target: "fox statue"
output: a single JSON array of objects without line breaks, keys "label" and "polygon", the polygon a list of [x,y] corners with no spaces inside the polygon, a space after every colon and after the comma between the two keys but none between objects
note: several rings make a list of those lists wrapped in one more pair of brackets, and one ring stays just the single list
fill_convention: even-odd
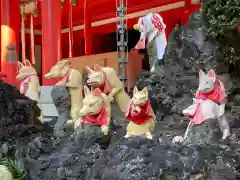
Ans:
[{"label": "fox statue", "polygon": [[144,135],[149,139],[152,139],[152,133],[155,127],[155,115],[151,107],[150,101],[148,97],[148,89],[145,87],[142,91],[138,91],[137,87],[135,86],[133,91],[133,95],[132,99],[131,99],[127,110],[125,114],[126,118],[130,121],[127,127],[127,132],[125,136],[127,138],[133,135],[135,136]]},{"label": "fox statue", "polygon": [[[140,17],[137,24],[135,24],[133,28],[141,33],[140,38],[134,49],[138,50],[139,49],[145,49],[146,47],[149,57],[149,62],[151,71],[155,71],[154,70],[155,65],[158,60],[162,59],[165,52],[165,48],[167,44],[167,41],[165,32],[166,26],[163,21],[163,18],[157,13],[150,13],[142,17]],[[147,43],[147,48],[146,46]]]},{"label": "fox statue", "polygon": [[69,93],[71,97],[71,114],[72,120],[69,120],[68,123],[72,123],[73,122],[79,118],[79,114],[80,108],[81,110],[83,96],[82,95],[82,75],[78,70],[71,68],[71,62],[70,62],[67,60],[64,60],[60,61],[52,67],[49,73],[45,74],[44,78],[45,77],[47,79],[58,78],[62,78],[56,84],[56,86],[66,86],[68,89]]},{"label": "fox statue", "polygon": [[13,178],[12,174],[6,166],[2,165],[0,165],[0,180],[13,180]]},{"label": "fox statue", "polygon": [[225,105],[226,97],[225,89],[223,84],[217,77],[214,71],[214,70],[211,69],[206,75],[201,69],[199,72],[199,86],[195,96],[193,105],[189,106],[187,109],[183,110],[183,114],[189,117],[190,122],[186,130],[184,137],[180,136],[178,136],[174,137],[173,142],[174,143],[183,143],[184,140],[188,137],[189,133],[190,130],[195,126],[200,126],[204,124],[204,123],[213,119],[218,121],[217,122],[219,123],[220,129],[222,133],[222,139],[225,139],[230,136],[230,129],[228,121],[226,120],[225,111]]},{"label": "fox statue", "polygon": [[124,113],[130,100],[130,99],[126,92],[125,92],[123,83],[120,81],[115,70],[113,68],[107,67],[100,67],[99,65],[95,64],[94,66],[94,70],[88,67],[86,67],[87,73],[88,73],[88,77],[87,84],[92,88],[98,88],[102,91],[100,92],[107,94],[108,98],[108,99],[110,102],[114,99],[118,104],[120,108]]},{"label": "fox statue", "polygon": [[76,131],[77,128],[82,128],[82,126],[87,125],[91,126],[91,127],[97,129],[95,130],[101,129],[101,131],[104,135],[108,135],[110,122],[111,116],[111,108],[110,103],[108,100],[107,95],[101,92],[99,88],[94,89],[93,91],[90,91],[87,86],[84,86],[84,92],[85,96],[83,100],[83,105],[79,113],[80,117],[77,121],[76,119],[74,126]]},{"label": "fox statue", "polygon": [[[39,102],[40,98],[40,88],[39,79],[37,75],[37,73],[35,69],[28,60],[25,60],[25,65],[18,61],[18,73],[16,77],[16,79],[20,81],[20,92],[31,99],[36,101]],[[38,102],[38,105],[41,111],[41,116],[40,114],[39,120],[42,122],[40,123],[44,123],[44,120],[41,106]]]}]

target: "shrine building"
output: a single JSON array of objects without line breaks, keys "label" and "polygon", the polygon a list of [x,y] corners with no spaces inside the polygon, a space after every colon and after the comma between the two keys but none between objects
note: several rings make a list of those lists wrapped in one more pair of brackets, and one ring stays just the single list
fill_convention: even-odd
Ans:
[{"label": "shrine building", "polygon": [[[68,59],[72,62],[72,67],[83,70],[86,65],[92,67],[95,62],[102,66],[108,66],[112,67],[118,72],[117,28],[120,20],[122,17],[125,25],[126,25],[128,57],[127,74],[130,86],[135,83],[136,77],[142,69],[144,65],[143,61],[145,53],[133,52],[131,50],[136,44],[139,38],[140,33],[133,29],[133,25],[137,23],[138,18],[152,12],[158,13],[161,15],[166,26],[166,31],[167,38],[172,30],[177,24],[182,26],[187,22],[189,15],[200,7],[200,0],[0,0],[1,31],[1,52],[0,75],[6,82],[17,85],[15,78],[17,71],[17,61],[24,62],[24,59],[29,59],[35,68],[40,79],[41,85],[53,85],[58,80],[46,80],[44,76],[59,60]],[[16,60],[9,60],[7,55],[11,49],[10,47],[15,47],[16,55]],[[116,10],[120,3],[124,3],[124,16],[120,17]]]}]

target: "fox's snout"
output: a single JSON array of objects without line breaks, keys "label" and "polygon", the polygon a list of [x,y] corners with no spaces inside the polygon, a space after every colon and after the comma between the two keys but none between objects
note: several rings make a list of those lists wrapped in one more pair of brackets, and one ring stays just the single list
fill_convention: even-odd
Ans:
[{"label": "fox's snout", "polygon": [[92,82],[91,79],[88,79],[87,82],[89,84]]}]

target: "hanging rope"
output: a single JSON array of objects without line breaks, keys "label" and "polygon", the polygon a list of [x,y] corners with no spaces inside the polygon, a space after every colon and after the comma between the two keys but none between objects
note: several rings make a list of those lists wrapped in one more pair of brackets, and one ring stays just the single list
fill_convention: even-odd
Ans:
[{"label": "hanging rope", "polygon": [[31,28],[30,26],[31,34],[31,56],[32,64],[35,64],[36,63],[35,56],[35,48],[34,33],[34,27],[33,18],[33,14],[31,14],[31,26],[30,24]]},{"label": "hanging rope", "polygon": [[21,9],[22,18],[21,21],[21,38],[22,52],[22,62],[25,63],[26,57],[25,44],[26,46],[25,41],[25,28],[24,15],[25,11],[24,13],[24,6],[22,6]]},{"label": "hanging rope", "polygon": [[72,15],[72,5],[70,4],[69,19],[69,57],[72,58],[73,56],[73,30]]}]

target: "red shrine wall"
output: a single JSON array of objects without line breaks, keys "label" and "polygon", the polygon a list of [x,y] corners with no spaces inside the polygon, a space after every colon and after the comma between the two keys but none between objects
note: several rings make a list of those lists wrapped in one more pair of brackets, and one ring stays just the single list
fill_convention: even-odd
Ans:
[{"label": "red shrine wall", "polygon": [[[110,23],[112,24],[108,24],[100,26],[92,27],[93,39],[93,52],[94,54],[103,53],[111,51],[111,46],[116,43],[116,39],[112,36],[108,36],[108,34],[116,32],[116,23]],[[199,8],[199,5],[192,5],[191,8],[188,13],[183,12],[185,11],[184,7],[166,11],[159,13],[163,18],[166,25],[167,25],[166,32],[167,37],[169,36],[172,30],[177,24],[181,23],[182,26],[187,20],[189,15],[190,14],[195,11]],[[85,45],[84,44],[84,33],[83,29],[78,31],[74,31],[73,34],[73,54],[75,57],[78,56],[84,56]],[[68,33],[63,33],[62,36],[62,55],[63,59],[68,57],[69,49],[68,39],[69,37]],[[133,25],[138,22],[138,18],[136,18],[128,20],[128,30],[132,29]]]},{"label": "red shrine wall", "polygon": [[[93,45],[93,52],[94,54],[103,53],[110,51],[111,51],[111,46],[117,41],[112,37],[114,36],[108,36],[108,34],[116,32],[116,23],[110,23],[112,24],[108,24],[100,26],[92,27]],[[191,5],[191,7],[188,13],[185,13],[185,11],[184,7],[179,8],[166,11],[158,13],[163,17],[163,18],[166,25],[167,25],[166,32],[167,37],[169,36],[172,30],[177,24],[181,23],[182,26],[186,23],[188,18],[191,13],[197,10],[200,6],[198,5]],[[85,47],[84,38],[84,32],[83,30],[73,31],[73,54],[75,57],[78,56],[84,56]],[[67,33],[63,33],[62,36],[62,58],[67,58],[69,54],[69,43],[68,45],[69,34]],[[133,25],[138,21],[138,17],[133,19],[129,19],[128,22],[128,30],[132,29]],[[41,35],[35,35],[35,44],[41,45],[42,41]],[[26,33],[26,43],[30,43],[30,35]]]},{"label": "red shrine wall", "polygon": [[[116,45],[116,41],[115,36],[109,36],[108,34],[116,32],[116,23],[107,24],[102,26],[97,26],[92,28],[93,48],[93,53],[96,54],[110,52],[112,47]],[[167,25],[166,32],[167,37],[169,36],[172,30],[177,24],[184,25],[187,21],[190,14],[195,11],[201,6],[197,5],[191,5],[191,7],[187,13],[183,7],[166,11],[159,13],[163,18],[166,25]],[[84,50],[85,52],[84,32],[83,30],[73,31],[73,53],[74,57],[83,56],[85,55]],[[62,58],[69,58],[69,33],[62,33]],[[41,47],[42,39],[41,35],[35,35],[35,44],[38,45],[38,55],[39,53],[39,44]],[[133,26],[138,20],[138,18],[128,20],[128,29],[131,30]],[[35,67],[40,75],[41,72],[41,62],[36,63]],[[26,46],[30,45],[30,35],[26,33]],[[30,51],[29,49],[27,56],[30,60]],[[41,57],[40,54],[40,59],[37,57],[36,61],[40,61]]]}]

